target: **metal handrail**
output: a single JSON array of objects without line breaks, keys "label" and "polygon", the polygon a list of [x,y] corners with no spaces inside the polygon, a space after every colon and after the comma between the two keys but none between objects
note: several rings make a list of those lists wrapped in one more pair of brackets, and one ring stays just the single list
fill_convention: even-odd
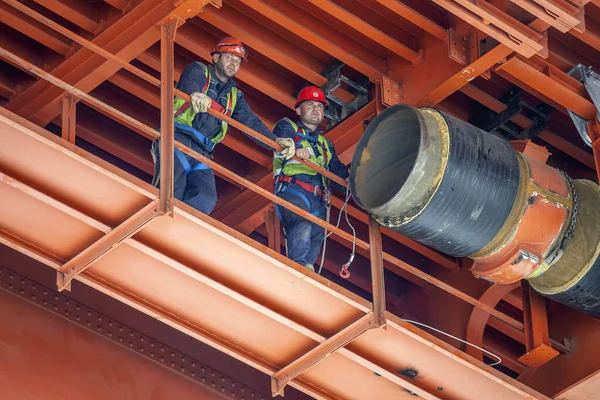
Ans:
[{"label": "metal handrail", "polygon": [[[41,23],[90,50],[110,60],[114,61],[130,72],[157,87],[161,86],[160,80],[132,65],[126,61],[67,29],[39,13],[15,0],[1,0]],[[247,135],[255,139],[277,151],[283,150],[279,144],[241,123],[213,109],[209,109],[208,113],[245,133]],[[348,182],[322,167],[294,156],[295,160],[319,173],[346,188]],[[189,95],[175,88],[174,90],[175,95],[189,102],[190,98]]]},{"label": "metal handrail", "polygon": [[[93,108],[120,121],[132,129],[153,138],[160,138],[160,134],[155,130],[114,108],[107,105],[84,92],[66,83],[43,70],[0,47],[0,57],[3,57],[33,74],[54,84],[64,90],[73,94]],[[221,173],[228,178],[262,196],[280,205],[337,235],[349,241],[355,240],[352,235],[286,201],[267,190],[241,177],[219,164],[175,141],[175,147],[185,153]],[[382,259],[395,265],[474,306],[482,309],[506,323],[522,331],[524,327],[523,323],[518,321],[461,291],[385,252]],[[369,250],[369,243],[357,238],[356,245],[365,250]]]}]

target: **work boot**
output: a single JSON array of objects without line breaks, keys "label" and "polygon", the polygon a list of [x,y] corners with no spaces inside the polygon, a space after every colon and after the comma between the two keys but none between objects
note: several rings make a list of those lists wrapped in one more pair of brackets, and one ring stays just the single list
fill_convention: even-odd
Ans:
[{"label": "work boot", "polygon": [[315,272],[314,266],[311,264],[305,264],[305,267],[310,270],[310,271]]}]

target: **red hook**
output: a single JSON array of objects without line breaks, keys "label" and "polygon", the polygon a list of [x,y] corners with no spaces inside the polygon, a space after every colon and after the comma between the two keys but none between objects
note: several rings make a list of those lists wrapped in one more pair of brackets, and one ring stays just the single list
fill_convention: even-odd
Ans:
[{"label": "red hook", "polygon": [[348,270],[348,268],[344,266],[343,265],[339,273],[339,274],[342,278],[347,279],[349,278],[351,274],[350,273]]}]

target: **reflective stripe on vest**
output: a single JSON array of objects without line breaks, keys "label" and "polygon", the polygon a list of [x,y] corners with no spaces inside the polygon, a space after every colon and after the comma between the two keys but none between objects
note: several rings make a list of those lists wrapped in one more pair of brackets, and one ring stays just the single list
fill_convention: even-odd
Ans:
[{"label": "reflective stripe on vest", "polygon": [[[295,142],[297,148],[308,148],[311,154],[308,160],[321,167],[327,168],[331,159],[332,155],[327,140],[320,134],[315,144],[318,150],[318,155],[314,155],[314,149],[310,141],[305,138],[310,137],[304,128],[300,127],[288,118],[284,118],[293,128],[296,132]],[[275,153],[273,164],[274,177],[282,174],[288,176],[292,176],[300,174],[317,175],[316,171],[308,167],[293,159],[286,161],[284,157]],[[326,186],[325,181],[325,177],[322,177],[324,187]]]},{"label": "reflective stripe on vest", "polygon": [[[174,103],[175,123],[188,126],[193,129],[193,122],[196,116],[196,114],[190,104],[183,99],[176,97]],[[230,91],[227,95],[227,100],[226,107],[221,111],[226,115],[231,117],[234,111],[237,101],[237,87],[232,86]],[[221,128],[218,134],[213,138],[209,140],[209,147],[212,148],[223,140],[226,134],[228,127],[227,123],[221,120]],[[211,80],[211,75],[208,67],[205,67],[205,83],[201,91],[206,94],[208,90]],[[184,108],[184,112],[178,112],[182,107]]]}]

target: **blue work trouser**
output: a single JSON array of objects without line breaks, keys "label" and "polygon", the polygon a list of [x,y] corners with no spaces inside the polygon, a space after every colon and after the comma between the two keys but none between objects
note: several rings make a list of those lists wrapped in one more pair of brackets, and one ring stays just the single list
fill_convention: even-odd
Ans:
[{"label": "blue work trouser", "polygon": [[[206,214],[210,214],[213,210],[217,201],[217,196],[214,173],[209,167],[199,162],[193,158],[176,149],[174,161],[174,197],[198,210]],[[175,140],[201,154],[206,155],[205,150],[201,148],[189,135],[175,131]],[[160,162],[159,157],[157,157],[157,164],[155,170],[159,172]]]},{"label": "blue work trouser", "polygon": [[[283,225],[286,236],[288,258],[302,265],[310,264],[314,264],[320,251],[321,246],[324,238],[324,229],[289,210],[281,206],[277,206],[279,218]],[[294,184],[289,184],[283,191],[279,191],[277,195],[283,199],[316,216],[324,219],[324,202],[322,198],[306,191]]]}]

